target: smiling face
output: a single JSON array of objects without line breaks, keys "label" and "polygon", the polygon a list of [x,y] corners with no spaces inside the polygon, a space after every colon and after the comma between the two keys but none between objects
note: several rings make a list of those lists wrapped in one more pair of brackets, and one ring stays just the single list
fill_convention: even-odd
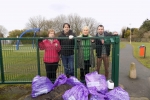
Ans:
[{"label": "smiling face", "polygon": [[55,37],[55,33],[53,32],[49,32],[49,35],[47,35],[51,38],[54,38]]},{"label": "smiling face", "polygon": [[88,27],[84,27],[82,30],[82,34],[86,36],[87,35],[89,34],[89,28]]},{"label": "smiling face", "polygon": [[97,29],[97,31],[99,34],[103,34],[104,32],[104,27],[103,26],[99,26]]},{"label": "smiling face", "polygon": [[70,25],[68,24],[64,24],[63,27],[64,33],[68,33],[70,29]]}]

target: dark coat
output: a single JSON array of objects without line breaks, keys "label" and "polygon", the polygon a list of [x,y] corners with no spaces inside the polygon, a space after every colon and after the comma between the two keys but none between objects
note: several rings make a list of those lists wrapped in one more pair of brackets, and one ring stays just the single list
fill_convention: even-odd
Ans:
[{"label": "dark coat", "polygon": [[[109,56],[110,54],[110,44],[102,44],[101,40],[99,39],[95,39],[96,49],[96,56],[100,58],[102,53],[102,45],[104,45],[106,49],[106,55]],[[104,37],[111,36],[113,35],[106,33],[108,32],[104,32]],[[98,37],[98,33],[97,32],[96,37]]]},{"label": "dark coat", "polygon": [[[79,68],[83,68],[83,70],[85,66],[84,65],[84,57],[83,53],[84,55],[83,51],[84,45],[83,47],[82,42],[85,40],[79,39],[78,38],[77,45],[78,47],[77,52],[78,50],[77,55],[77,61],[78,59],[77,64],[78,69]],[[94,45],[91,41],[90,44],[90,60],[89,58],[90,62],[90,66],[92,67],[95,67],[95,63],[94,52]],[[82,37],[80,36],[82,35],[78,36],[78,37]],[[90,35],[89,37],[91,37]]]},{"label": "dark coat", "polygon": [[[74,47],[75,43],[74,39],[59,39],[60,44],[61,46],[61,50],[60,54],[66,56],[74,55]],[[69,30],[69,33],[67,35],[63,33],[65,32],[63,30],[60,35],[57,37],[69,37],[69,35],[74,35],[72,36],[76,37],[75,33],[72,32],[72,30]]]}]

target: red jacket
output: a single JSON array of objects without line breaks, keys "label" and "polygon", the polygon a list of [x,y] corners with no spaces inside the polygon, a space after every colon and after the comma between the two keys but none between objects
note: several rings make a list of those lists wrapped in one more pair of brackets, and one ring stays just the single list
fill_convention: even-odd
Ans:
[{"label": "red jacket", "polygon": [[[44,59],[44,62],[48,63],[52,63],[60,61],[59,60],[59,54],[58,53],[61,49],[61,47],[59,41],[56,39],[55,39],[51,42],[50,40],[46,39],[41,42],[39,42],[39,46],[40,50],[45,50],[44,56],[43,61]],[[56,45],[57,43],[57,47]]]}]

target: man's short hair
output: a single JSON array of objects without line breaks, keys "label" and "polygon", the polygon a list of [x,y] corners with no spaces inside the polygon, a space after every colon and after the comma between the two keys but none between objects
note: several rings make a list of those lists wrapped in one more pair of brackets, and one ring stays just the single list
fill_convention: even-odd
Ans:
[{"label": "man's short hair", "polygon": [[99,25],[97,28],[98,30],[99,27],[103,27],[104,29],[104,26],[103,25]]}]

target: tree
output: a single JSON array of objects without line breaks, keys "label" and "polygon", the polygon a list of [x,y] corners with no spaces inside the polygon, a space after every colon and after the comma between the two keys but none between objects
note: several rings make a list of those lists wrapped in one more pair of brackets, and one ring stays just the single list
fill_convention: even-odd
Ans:
[{"label": "tree", "polygon": [[139,31],[139,29],[138,28],[134,28],[132,32],[133,35],[137,35]]},{"label": "tree", "polygon": [[145,31],[145,32],[150,31],[150,20],[146,19],[140,27],[139,30],[141,30],[141,29]]},{"label": "tree", "polygon": [[62,31],[63,27],[63,24],[66,23],[66,16],[64,15],[61,15],[57,16],[57,17],[53,19],[53,28],[55,29],[56,33]]},{"label": "tree", "polygon": [[83,25],[88,26],[90,30],[90,34],[94,35],[94,33],[96,33],[97,26],[99,25],[96,21],[95,19],[91,18],[84,18],[83,21]]},{"label": "tree", "polygon": [[122,38],[126,38],[125,37],[126,28],[124,28],[126,27],[122,28],[121,33],[122,31]]},{"label": "tree", "polygon": [[34,28],[41,28],[39,29],[44,30],[45,22],[45,18],[41,16],[38,16],[30,18],[28,24],[27,22],[26,26],[27,29]]},{"label": "tree", "polygon": [[79,35],[80,34],[83,22],[82,18],[76,14],[72,15],[70,15],[67,17],[68,21],[69,24],[70,22],[71,28],[76,34],[77,35]]},{"label": "tree", "polygon": [[124,36],[126,38],[128,38],[130,35],[130,30],[126,30]]},{"label": "tree", "polygon": [[1,24],[0,26],[0,37],[5,37],[7,35],[7,31]]}]

